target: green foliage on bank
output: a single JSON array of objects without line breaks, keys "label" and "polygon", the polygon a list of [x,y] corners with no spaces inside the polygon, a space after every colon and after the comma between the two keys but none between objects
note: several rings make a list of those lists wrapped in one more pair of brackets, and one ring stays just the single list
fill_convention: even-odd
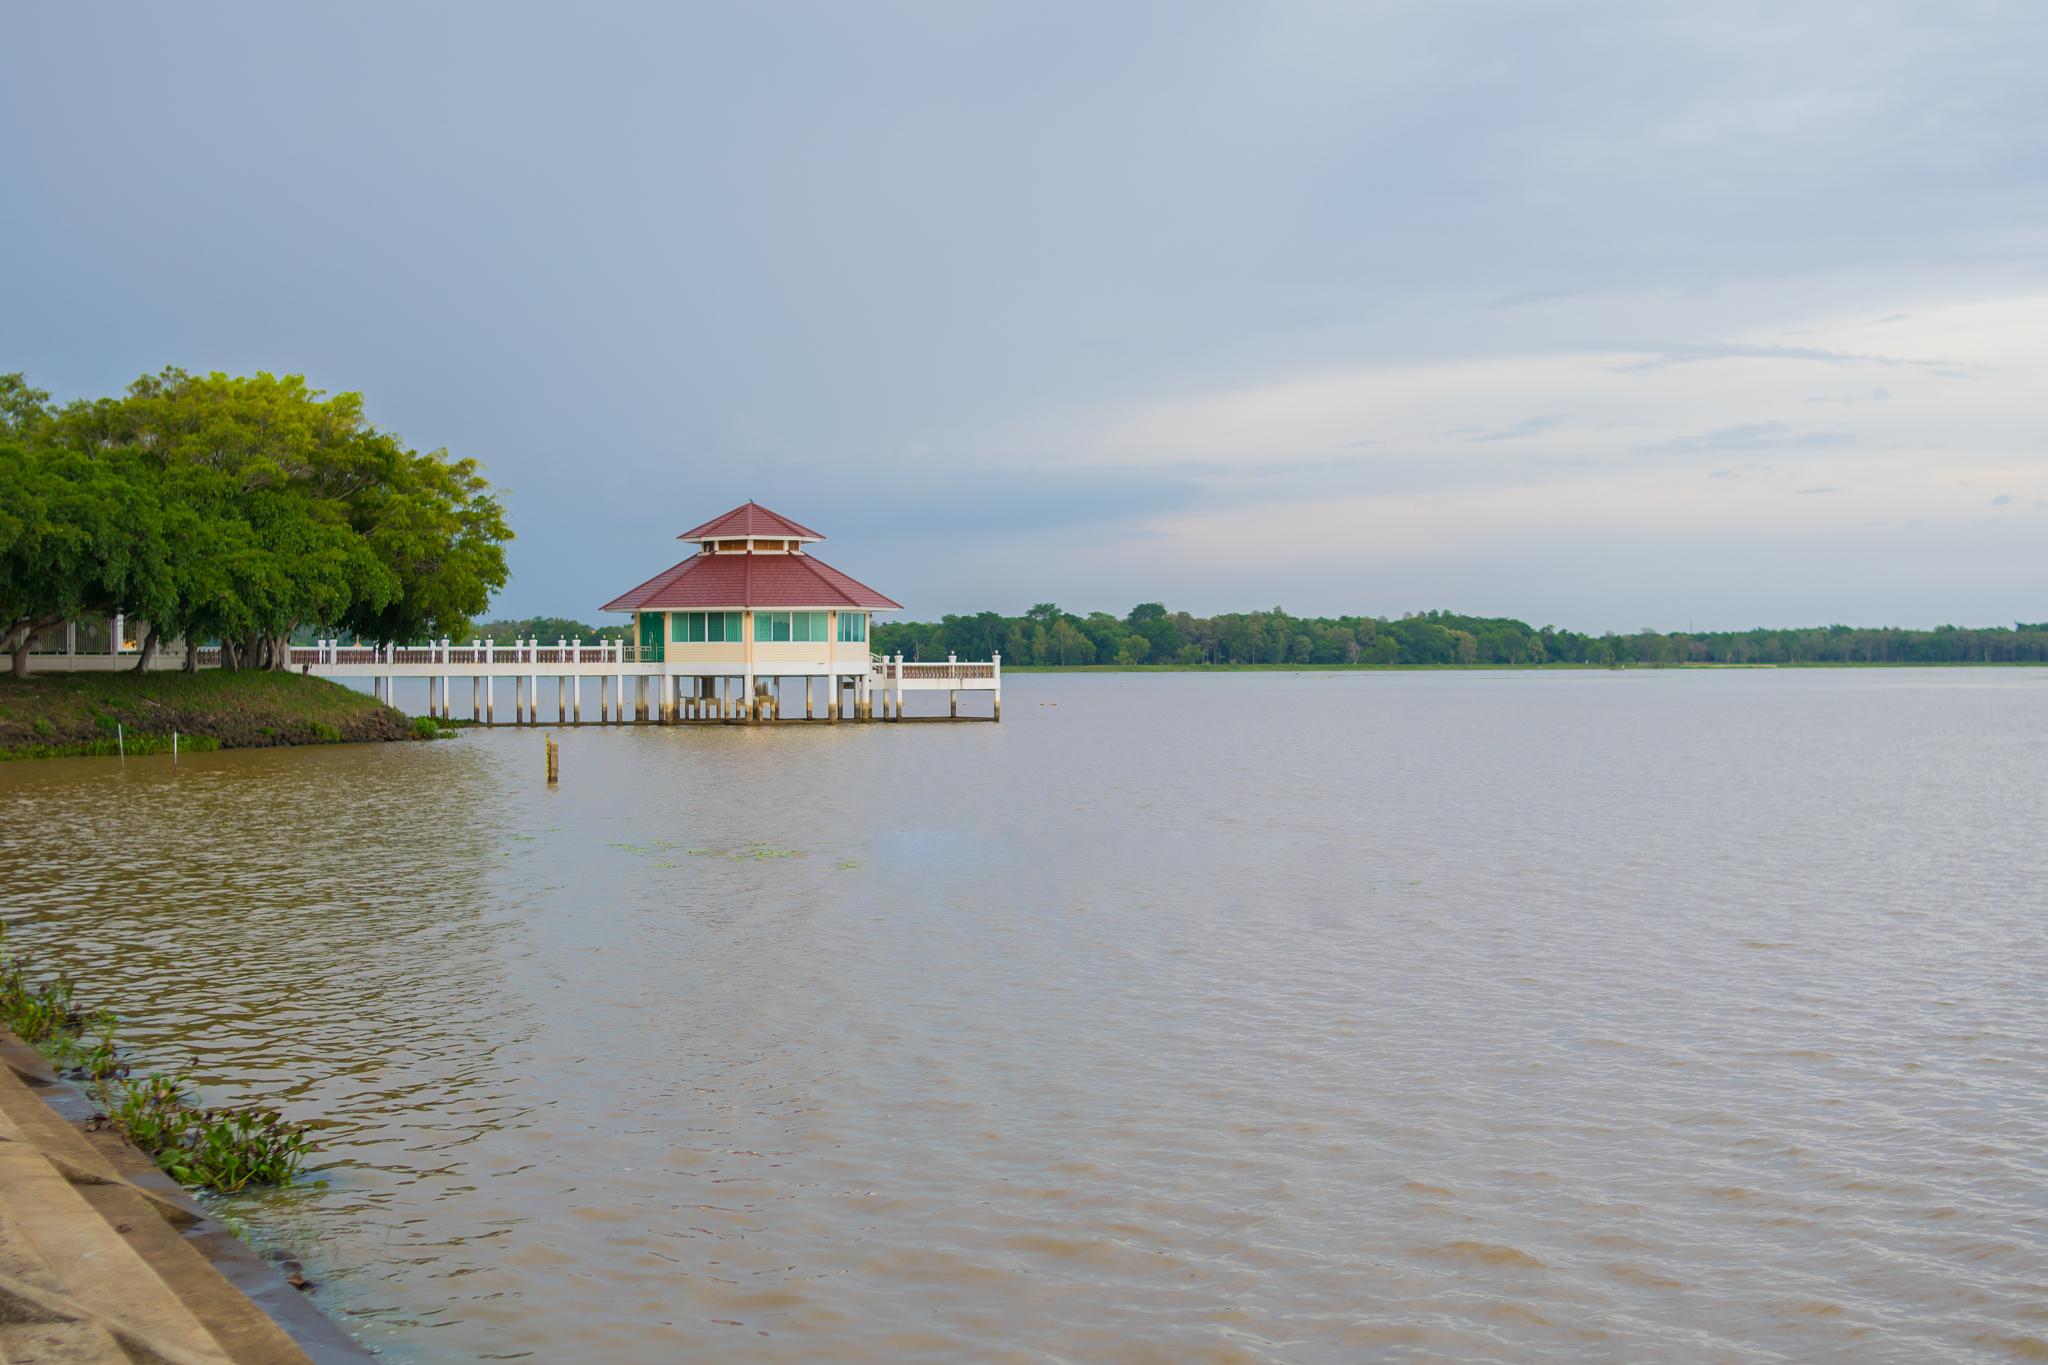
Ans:
[{"label": "green foliage on bank", "polygon": [[1506,618],[1481,618],[1434,610],[1394,619],[1368,616],[1297,617],[1282,609],[1201,617],[1143,603],[1121,618],[1099,611],[1080,616],[1044,602],[1018,618],[991,612],[945,616],[940,622],[877,622],[872,631],[873,650],[914,660],[985,659],[1000,651],[1006,665],[1054,667],[1409,666],[1453,667],[1567,664],[1603,667],[1696,664],[1919,664],[2048,662],[2048,623],[1985,628],[1939,627],[1932,630],[1866,629],[1845,626],[1718,632],[1588,634]]},{"label": "green foliage on bank", "polygon": [[365,694],[326,680],[290,673],[205,671],[197,673],[38,673],[22,680],[0,674],[0,759],[114,754],[124,745],[127,756],[170,753],[173,731],[181,753],[215,749],[410,739],[418,736],[411,719]]},{"label": "green foliage on bank", "polygon": [[311,626],[369,641],[407,640],[464,629],[508,578],[503,545],[511,536],[499,501],[474,460],[415,450],[367,421],[359,393],[324,394],[299,376],[194,374],[171,368],[139,379],[121,396],[54,406],[18,374],[0,375],[0,644],[21,674],[36,636],[72,620],[124,613],[149,623],[145,654],[167,639],[220,642],[225,667],[281,667],[291,637]]}]

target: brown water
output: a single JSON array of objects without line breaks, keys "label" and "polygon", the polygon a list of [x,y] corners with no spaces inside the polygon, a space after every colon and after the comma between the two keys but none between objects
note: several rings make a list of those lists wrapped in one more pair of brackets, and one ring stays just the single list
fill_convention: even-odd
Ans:
[{"label": "brown water", "polygon": [[391,1359],[1350,1361],[1385,1356],[1509,1360],[2042,1359],[2048,1342],[2048,672],[1892,672],[1014,677],[1004,725],[566,732],[561,788],[545,790],[539,733],[503,730],[432,745],[0,765],[0,886],[15,935],[126,1012],[132,1040],[157,1059],[190,1064],[211,1097],[269,1099],[326,1124],[329,1188],[232,1202],[255,1238],[305,1256],[322,1304]]}]

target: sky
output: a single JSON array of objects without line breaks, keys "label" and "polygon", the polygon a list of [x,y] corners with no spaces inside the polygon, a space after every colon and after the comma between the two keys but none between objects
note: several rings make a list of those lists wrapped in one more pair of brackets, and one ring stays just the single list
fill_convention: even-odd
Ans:
[{"label": "sky", "polygon": [[324,390],[364,392],[372,419],[418,446],[482,459],[518,531],[499,613],[578,616],[682,557],[675,534],[750,497],[827,534],[820,556],[903,602],[911,616],[1031,606],[1374,613],[1438,608],[1595,630],[2048,621],[2048,8],[2035,3],[1749,3],[932,4],[37,5],[12,12],[0,121],[0,364],[64,398],[105,394],[158,367],[302,373]]}]

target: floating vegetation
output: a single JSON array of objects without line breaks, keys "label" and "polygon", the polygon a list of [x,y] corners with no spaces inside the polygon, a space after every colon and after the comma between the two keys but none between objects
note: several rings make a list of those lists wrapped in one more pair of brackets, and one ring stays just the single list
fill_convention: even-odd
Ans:
[{"label": "floating vegetation", "polygon": [[108,1009],[87,1013],[75,1007],[73,985],[65,980],[30,982],[27,961],[7,952],[4,921],[0,921],[0,1023],[49,1059],[64,1074],[88,1082],[103,1112],[95,1115],[91,1126],[112,1128],[143,1151],[182,1184],[233,1194],[253,1184],[289,1184],[300,1177],[310,1145],[309,1128],[265,1108],[203,1109],[188,1103],[189,1082],[182,1076],[153,1073],[133,1079],[114,1041],[118,1017]]},{"label": "floating vegetation", "polygon": [[161,1168],[181,1183],[224,1193],[236,1193],[253,1184],[278,1185],[293,1183],[302,1173],[309,1144],[308,1126],[288,1121],[272,1109],[200,1109],[188,1103],[189,1082],[183,1076],[155,1073],[124,1085],[103,1085],[98,1088],[106,1113],[95,1117],[152,1156]]},{"label": "floating vegetation", "polygon": [[692,848],[688,850],[690,856],[716,858],[734,861],[765,860],[802,857],[807,856],[803,850],[778,848],[763,842],[757,842],[736,850],[729,850],[705,848]]}]

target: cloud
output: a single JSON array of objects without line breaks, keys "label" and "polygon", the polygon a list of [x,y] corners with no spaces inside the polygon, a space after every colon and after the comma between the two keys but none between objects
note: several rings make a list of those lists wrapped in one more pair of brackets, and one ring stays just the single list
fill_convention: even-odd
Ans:
[{"label": "cloud", "polygon": [[1469,443],[1490,443],[1526,439],[1556,428],[1560,423],[1560,419],[1548,415],[1521,420],[1504,429],[1464,437]]},{"label": "cloud", "polygon": [[1988,505],[1992,507],[2002,507],[2010,505],[2014,501],[2013,494],[2000,494],[1990,499]]},{"label": "cloud", "polygon": [[1870,366],[1914,368],[1948,378],[1975,378],[1979,372],[1971,368],[1952,365],[1948,362],[1827,349],[1813,346],[1730,343],[1706,343],[1665,348],[1654,355],[1620,367],[1621,373],[1642,374],[1673,367],[1725,360],[1750,359],[1812,363],[1835,367]]},{"label": "cloud", "polygon": [[1797,432],[1782,422],[1773,420],[1721,427],[1699,435],[1674,438],[1638,448],[1640,454],[1690,454],[1788,448],[1820,449],[1852,444],[1854,437],[1842,432]]}]

